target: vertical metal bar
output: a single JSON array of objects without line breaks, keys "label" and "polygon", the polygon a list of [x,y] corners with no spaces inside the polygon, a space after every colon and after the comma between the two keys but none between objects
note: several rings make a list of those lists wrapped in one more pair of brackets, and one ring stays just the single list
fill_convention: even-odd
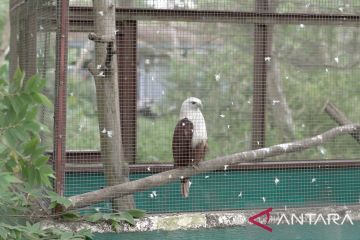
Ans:
[{"label": "vertical metal bar", "polygon": [[[255,24],[254,29],[254,59],[253,100],[252,125],[252,149],[261,148],[265,146],[265,118],[266,96],[266,82],[267,76],[266,62],[265,58],[269,56],[269,51],[271,48],[271,35],[269,32],[268,25],[264,24]],[[256,0],[256,12],[264,12],[268,11],[268,4],[267,0]]]},{"label": "vertical metal bar", "polygon": [[57,0],[57,25],[58,23],[56,42],[56,63],[55,96],[54,121],[54,158],[56,179],[55,184],[55,190],[59,195],[63,195],[64,191],[64,171],[66,158],[65,154],[66,118],[66,109],[67,65],[68,34],[68,0]]},{"label": "vertical metal bar", "polygon": [[25,22],[26,30],[25,28],[26,34],[26,66],[25,64],[26,79],[30,78],[33,75],[37,73],[37,55],[36,57],[37,51],[37,13],[36,15],[37,9],[37,1],[28,1],[26,5],[27,7],[26,21]]},{"label": "vertical metal bar", "polygon": [[136,155],[136,141],[137,119],[137,73],[136,69],[137,41],[137,21],[122,21],[116,23],[117,33],[116,37],[117,43],[116,42],[117,50],[118,76],[119,98],[120,112],[122,140],[124,151],[124,156],[128,163],[135,163]]},{"label": "vertical metal bar", "polygon": [[18,14],[18,30],[19,28],[17,46],[18,54],[19,68],[23,71],[25,71],[26,67],[26,59],[27,53],[26,55],[27,45],[27,40],[26,35],[27,37],[26,30],[26,18],[23,17],[26,16],[26,5],[23,5],[19,7]]},{"label": "vertical metal bar", "polygon": [[19,8],[21,7],[16,8],[12,8],[12,1],[10,1],[10,13],[9,11],[10,17],[10,22],[11,26],[10,31],[11,31],[10,38],[10,45],[9,66],[9,73],[10,79],[12,79],[16,70],[19,65],[19,57],[18,46],[19,26],[19,19],[18,21],[19,15]]}]

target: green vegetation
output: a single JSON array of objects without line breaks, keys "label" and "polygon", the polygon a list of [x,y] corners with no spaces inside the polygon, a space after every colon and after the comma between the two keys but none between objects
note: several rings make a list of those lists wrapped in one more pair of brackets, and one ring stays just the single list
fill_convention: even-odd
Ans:
[{"label": "green vegetation", "polygon": [[[11,82],[4,77],[8,72],[5,66],[0,69],[0,109],[1,113],[0,118],[0,213],[0,239],[89,239],[93,236],[87,229],[75,233],[54,228],[43,229],[41,220],[53,218],[52,210],[59,205],[65,208],[70,207],[72,203],[66,198],[58,195],[52,191],[53,169],[48,162],[49,158],[45,153],[45,149],[40,142],[40,133],[49,132],[46,126],[38,122],[38,109],[44,105],[51,109],[52,104],[45,95],[41,94],[46,82],[36,75],[25,81],[23,73],[18,70]],[[95,223],[101,221],[107,221],[116,231],[124,222],[134,224],[134,218],[144,217],[145,211],[133,209],[128,211],[113,213],[106,213],[98,212],[82,216],[75,212],[66,212],[56,216],[65,221],[86,221]]]},{"label": "green vegetation", "polygon": [[[198,41],[200,45],[188,50],[185,55],[178,55],[176,48],[167,54],[170,61],[161,69],[167,69],[166,78],[161,82],[166,88],[164,95],[152,108],[159,116],[152,118],[139,115],[137,125],[137,162],[172,162],[171,145],[172,135],[182,101],[189,96],[196,96],[203,100],[204,107],[203,112],[207,122],[210,150],[206,159],[250,149],[251,136],[253,76],[253,25],[209,23],[193,23],[177,22],[173,25],[179,29],[188,29],[187,36]],[[321,109],[328,100],[339,107],[349,118],[356,122],[360,115],[360,110],[356,107],[359,100],[358,93],[360,89],[358,63],[359,55],[358,51],[359,29],[351,27],[282,25],[273,28],[272,54],[268,70],[269,82],[274,71],[271,67],[271,63],[276,63],[281,90],[291,116],[293,132],[291,136],[283,130],[279,123],[279,119],[286,118],[277,112],[279,99],[272,98],[268,91],[268,102],[266,108],[266,146],[311,136],[338,125]],[[69,78],[68,94],[68,103],[67,150],[99,149],[99,143],[94,82],[90,77],[73,78]],[[321,147],[294,154],[277,157],[273,160],[290,159],[294,160],[307,159],[349,159],[357,157],[357,143],[349,136],[343,136]],[[215,38],[211,44],[206,43]]]},{"label": "green vegetation", "polygon": [[55,229],[42,229],[39,220],[48,214],[47,199],[50,199],[51,206],[68,202],[68,200],[57,195],[50,191],[52,184],[51,179],[54,178],[52,167],[48,163],[48,156],[44,155],[44,149],[40,144],[40,132],[47,131],[46,127],[37,121],[38,109],[41,105],[47,105],[49,108],[52,104],[41,92],[46,82],[35,76],[24,82],[24,73],[17,71],[13,80],[9,82],[4,77],[7,71],[6,67],[2,67],[0,73],[0,108],[2,113],[0,116],[0,175],[0,213],[2,217],[0,220],[0,239],[83,239],[91,237],[91,233],[87,231],[82,231],[78,233],[65,232]]}]

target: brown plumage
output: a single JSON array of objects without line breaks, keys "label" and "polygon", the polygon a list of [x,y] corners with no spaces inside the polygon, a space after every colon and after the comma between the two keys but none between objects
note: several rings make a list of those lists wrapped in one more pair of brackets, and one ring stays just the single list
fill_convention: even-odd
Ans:
[{"label": "brown plumage", "polygon": [[[204,159],[207,149],[207,141],[206,139],[197,143],[193,148],[192,143],[194,128],[193,123],[189,119],[185,118],[179,121],[176,126],[174,132],[172,146],[174,162],[174,166],[178,168],[180,167],[184,167],[198,164],[198,163]],[[184,197],[188,197],[190,185],[190,178],[181,179],[181,192]]]}]

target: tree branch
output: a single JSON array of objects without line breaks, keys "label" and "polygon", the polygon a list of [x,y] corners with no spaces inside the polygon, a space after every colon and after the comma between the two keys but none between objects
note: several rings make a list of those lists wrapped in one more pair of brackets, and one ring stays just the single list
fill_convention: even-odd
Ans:
[{"label": "tree branch", "polygon": [[199,163],[197,167],[189,167],[167,171],[137,180],[125,183],[107,187],[102,189],[74,196],[69,198],[73,205],[70,209],[75,209],[85,207],[99,202],[132,194],[136,192],[142,191],[174,181],[180,180],[181,178],[190,177],[200,173],[223,169],[226,170],[227,166],[247,162],[253,162],[257,160],[293,152],[301,151],[312,147],[321,145],[331,140],[340,135],[353,133],[360,130],[360,124],[351,124],[334,128],[316,136],[293,142],[275,145],[270,147],[238,153],[206,161]]},{"label": "tree branch", "polygon": [[[346,116],[343,112],[342,112],[332,103],[328,101],[325,105],[324,107],[324,111],[336,122],[341,126],[349,124],[353,124]],[[360,143],[360,136],[358,132],[353,132],[349,134],[359,143]]]}]

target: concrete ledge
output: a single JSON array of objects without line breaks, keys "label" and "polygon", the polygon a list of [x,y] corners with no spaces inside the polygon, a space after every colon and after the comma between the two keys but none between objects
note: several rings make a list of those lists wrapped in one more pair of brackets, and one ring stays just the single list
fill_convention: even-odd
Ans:
[{"label": "concrete ledge", "polygon": [[[207,228],[232,227],[237,226],[246,226],[253,225],[247,220],[252,216],[266,209],[260,209],[258,210],[245,210],[210,212],[188,213],[178,213],[166,214],[148,215],[141,219],[136,220],[136,226],[131,226],[126,224],[117,232],[135,232],[154,231],[161,230],[165,231],[184,230]],[[360,220],[360,205],[353,205],[351,206],[342,206],[299,208],[273,209],[268,224],[289,224],[293,215],[303,216],[303,224],[314,224],[314,221],[319,217],[317,224],[328,224],[328,214],[334,214],[340,217],[339,223],[347,216],[354,222]],[[95,224],[86,222],[56,222],[52,220],[46,220],[42,222],[43,228],[57,228],[67,230],[78,231],[84,229],[88,229],[95,233],[115,232],[108,223],[99,223]],[[266,223],[266,216],[259,218],[259,222]],[[313,214],[312,220],[307,214]],[[318,216],[322,215],[324,221]],[[329,224],[336,224],[330,221]],[[344,221],[347,223],[350,221]]]}]

